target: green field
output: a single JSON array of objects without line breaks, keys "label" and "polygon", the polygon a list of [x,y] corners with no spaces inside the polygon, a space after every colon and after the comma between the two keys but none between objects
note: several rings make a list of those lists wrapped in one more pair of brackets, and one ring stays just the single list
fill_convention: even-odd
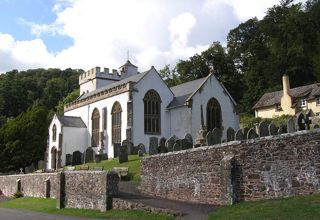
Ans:
[{"label": "green field", "polygon": [[220,208],[215,212],[210,214],[209,217],[210,220],[227,220],[231,219],[234,220],[256,220],[254,219],[263,220],[313,220],[320,219],[320,194],[314,194],[316,195],[300,196],[292,197],[288,198],[267,200],[251,202],[244,202],[231,206],[225,206]]},{"label": "green field", "polygon": [[138,184],[140,181],[140,164],[141,158],[137,155],[129,155],[128,162],[122,163],[120,165],[118,157],[116,158],[108,160],[101,161],[100,163],[89,163],[81,165],[77,165],[76,168],[76,169],[80,169],[80,166],[87,165],[88,165],[90,169],[93,169],[95,167],[103,167],[105,171],[106,170],[112,170],[114,166],[115,167],[129,167],[129,178],[136,184]]},{"label": "green field", "polygon": [[16,209],[47,213],[52,214],[75,216],[89,217],[100,218],[125,219],[129,219],[160,220],[172,220],[175,218],[169,215],[157,214],[153,214],[148,212],[135,210],[128,210],[124,211],[120,210],[109,210],[105,212],[95,211],[96,210],[73,209],[66,208],[64,209],[56,209],[56,200],[54,199],[32,198],[28,197],[22,197],[24,198],[15,199],[0,203],[0,208],[12,208]]}]

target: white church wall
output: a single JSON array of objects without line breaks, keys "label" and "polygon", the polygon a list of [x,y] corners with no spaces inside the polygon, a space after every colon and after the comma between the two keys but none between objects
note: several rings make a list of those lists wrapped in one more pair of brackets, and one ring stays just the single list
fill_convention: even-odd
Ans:
[{"label": "white church wall", "polygon": [[96,85],[96,80],[92,80],[88,81],[80,85],[80,94],[81,94],[93,91],[94,89],[95,91]]},{"label": "white church wall", "polygon": [[204,122],[206,126],[206,109],[208,101],[212,98],[215,98],[220,103],[222,116],[222,125],[224,129],[222,139],[226,139],[226,128],[231,127],[236,130],[240,129],[239,128],[239,116],[236,114],[234,105],[230,98],[224,90],[217,79],[212,75],[205,83],[199,91],[193,96],[192,101],[192,135],[195,140],[198,131],[200,127],[201,119],[200,106],[202,103],[203,109]]},{"label": "white church wall", "polygon": [[181,139],[184,138],[184,137],[186,133],[190,133],[191,135],[191,126],[192,128],[191,121],[192,121],[191,108],[189,108],[186,106],[181,106],[183,107],[173,108],[175,109],[170,109],[170,119],[171,123],[170,130],[170,136],[176,135],[177,137]]},{"label": "white church wall", "polygon": [[[68,111],[63,114],[66,116],[76,116],[81,117],[84,123],[86,124],[88,132],[87,137],[88,135],[86,146],[91,146],[92,124],[91,119],[93,110],[96,108],[99,110],[100,116],[100,131],[103,131],[105,137],[104,141],[105,149],[108,154],[109,159],[114,156],[113,152],[112,139],[111,141],[112,135],[112,124],[111,111],[114,103],[117,101],[120,103],[122,110],[121,119],[122,123],[121,130],[121,140],[126,139],[127,117],[127,104],[129,96],[127,92],[114,96],[110,97],[106,99],[75,109]],[[106,116],[107,124],[107,129],[104,131],[102,125],[103,125],[102,119],[104,118],[102,116],[103,112],[103,108],[107,108],[107,118]],[[96,151],[98,149],[93,149]]]},{"label": "white church wall", "polygon": [[[163,81],[155,69],[151,69],[149,73],[134,86],[138,92],[133,92],[133,135],[132,142],[136,145],[142,142],[145,146],[147,151],[149,150],[149,137],[157,137],[159,138],[164,137],[168,138],[170,134],[170,113],[166,109],[166,108],[173,98],[173,95],[171,91]],[[146,93],[151,89],[156,90],[161,98],[161,135],[146,135],[144,132],[144,104],[143,99]]]},{"label": "white church wall", "polygon": [[86,128],[70,127],[62,127],[63,133],[62,153],[61,160],[62,158],[62,165],[64,166],[66,162],[66,154],[70,154],[72,155],[74,151],[80,151],[82,154],[88,146],[86,143],[87,143],[88,133]]}]

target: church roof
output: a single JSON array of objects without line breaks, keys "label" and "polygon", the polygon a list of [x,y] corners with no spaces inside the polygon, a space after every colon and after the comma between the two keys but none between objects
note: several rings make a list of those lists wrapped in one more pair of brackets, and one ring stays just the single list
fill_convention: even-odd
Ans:
[{"label": "church roof", "polygon": [[65,116],[58,116],[59,120],[63,126],[68,127],[73,127],[86,128],[86,126],[82,119],[81,118],[81,117]]},{"label": "church roof", "polygon": [[[314,84],[308,85],[294,88],[290,89],[289,92],[290,96],[294,99],[291,101],[293,101],[292,105],[294,106],[296,104],[297,100],[301,98],[305,98],[308,100],[310,100],[320,96],[320,83],[316,83]],[[254,106],[253,109],[255,109],[272,106],[281,103],[281,98],[283,95],[283,91],[281,90],[279,91],[265,93],[260,99]]]},{"label": "church roof", "polygon": [[105,90],[107,90],[120,85],[130,82],[137,82],[141,80],[150,70],[149,70],[142,73],[138,73],[131,76],[123,79],[119,81],[113,83],[100,88],[95,90],[88,93],[86,93],[80,96],[77,100],[81,100],[93,95],[97,94]]},{"label": "church roof", "polygon": [[206,81],[207,77],[202,78],[198,79],[192,81],[181,84],[170,88],[174,95],[174,99],[171,102],[167,107],[168,108],[173,108],[185,105],[186,102],[190,96],[192,96],[195,91]]}]

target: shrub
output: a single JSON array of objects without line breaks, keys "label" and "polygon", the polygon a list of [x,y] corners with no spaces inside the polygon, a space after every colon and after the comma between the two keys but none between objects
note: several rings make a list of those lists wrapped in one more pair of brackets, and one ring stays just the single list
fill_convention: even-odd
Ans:
[{"label": "shrub", "polygon": [[14,193],[13,197],[16,198],[20,198],[24,196],[23,193],[24,192],[18,191],[15,193]]}]

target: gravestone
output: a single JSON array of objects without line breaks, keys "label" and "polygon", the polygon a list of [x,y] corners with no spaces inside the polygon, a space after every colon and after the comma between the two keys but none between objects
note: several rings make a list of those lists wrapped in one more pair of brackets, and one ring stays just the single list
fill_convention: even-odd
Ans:
[{"label": "gravestone", "polygon": [[159,142],[158,151],[158,153],[167,153],[168,151],[166,147],[165,146],[166,142],[166,138],[162,137]]},{"label": "gravestone", "polygon": [[248,132],[247,137],[247,139],[253,139],[258,137],[258,136],[255,131],[254,129],[250,129]]},{"label": "gravestone", "polygon": [[138,151],[138,155],[139,157],[143,157],[144,153],[140,148]]},{"label": "gravestone", "polygon": [[96,154],[95,157],[95,163],[100,163],[102,159],[102,155],[100,154]]},{"label": "gravestone", "polygon": [[236,132],[235,136],[235,140],[240,141],[245,139],[245,137],[242,130],[240,129]]},{"label": "gravestone", "polygon": [[40,170],[44,171],[45,169],[45,162],[43,160],[39,160],[41,161],[38,161],[38,167],[37,165],[38,169],[39,170]]},{"label": "gravestone", "polygon": [[229,127],[227,130],[227,142],[232,141],[236,140],[235,139],[235,132],[233,128]]},{"label": "gravestone", "polygon": [[158,138],[156,137],[150,137],[149,140],[149,155],[153,155],[158,153]]},{"label": "gravestone", "polygon": [[305,130],[307,129],[307,125],[305,117],[303,113],[301,112],[297,115],[296,120],[296,130],[298,131]]},{"label": "gravestone", "polygon": [[127,151],[128,155],[132,155],[134,152],[134,150],[133,143],[127,140],[125,140],[122,142],[122,146],[123,146],[127,147]]},{"label": "gravestone", "polygon": [[93,151],[92,147],[88,147],[85,151],[84,154],[84,159],[85,161],[83,162],[88,163],[94,162],[94,158],[95,154],[94,149]]},{"label": "gravestone", "polygon": [[192,143],[188,142],[190,141],[186,139],[182,139],[181,142],[181,148],[182,150],[186,150],[192,148],[193,147]]},{"label": "gravestone", "polygon": [[174,146],[173,147],[173,151],[178,151],[182,150],[181,141],[182,140],[176,140]]},{"label": "gravestone", "polygon": [[313,127],[313,129],[317,129],[320,128],[320,126],[318,124],[314,124]]},{"label": "gravestone", "polygon": [[191,134],[190,133],[186,133],[188,134],[185,134],[184,140],[185,139],[190,143],[193,145],[193,138]]},{"label": "gravestone", "polygon": [[264,121],[260,122],[258,127],[259,131],[259,136],[262,137],[268,136],[270,135],[269,132],[268,127],[268,123]]},{"label": "gravestone", "polygon": [[79,151],[74,151],[72,155],[72,166],[78,165],[81,164],[82,153]]},{"label": "gravestone", "polygon": [[245,138],[244,139],[248,138],[247,137],[248,131],[251,129],[247,127],[246,127],[244,128],[243,129],[243,135]]},{"label": "gravestone", "polygon": [[140,145],[139,143],[137,147],[138,151],[140,150],[144,153],[146,153],[146,150],[144,144],[140,143]]},{"label": "gravestone", "polygon": [[290,118],[287,123],[287,131],[288,133],[292,133],[295,132],[295,123],[293,118]]},{"label": "gravestone", "polygon": [[114,152],[114,158],[119,156],[119,155],[118,152],[119,154],[119,149],[121,145],[121,143],[115,143],[113,144]]},{"label": "gravestone", "polygon": [[214,128],[212,132],[213,136],[213,144],[220,144],[221,142],[222,134],[222,130],[218,128]]},{"label": "gravestone", "polygon": [[70,154],[66,154],[66,166],[72,165],[72,155]]},{"label": "gravestone", "polygon": [[119,147],[119,163],[123,163],[128,161],[128,154],[127,150],[128,150],[127,146],[122,145],[120,146]]},{"label": "gravestone", "polygon": [[272,122],[271,124],[269,124],[268,128],[270,136],[271,135],[277,135],[278,133],[278,129]]},{"label": "gravestone", "polygon": [[278,128],[278,133],[279,135],[287,133],[287,126],[284,125],[280,125],[279,130]]},{"label": "gravestone", "polygon": [[206,140],[207,146],[209,146],[213,145],[214,141],[213,139],[214,139],[213,133],[210,131],[209,131],[206,136]]},{"label": "gravestone", "polygon": [[173,152],[173,148],[176,140],[177,140],[177,138],[175,135],[171,137],[166,141],[166,147],[168,150],[168,152]]},{"label": "gravestone", "polygon": [[25,173],[28,174],[28,173],[32,173],[36,170],[35,169],[33,162],[30,166],[25,167]]}]

